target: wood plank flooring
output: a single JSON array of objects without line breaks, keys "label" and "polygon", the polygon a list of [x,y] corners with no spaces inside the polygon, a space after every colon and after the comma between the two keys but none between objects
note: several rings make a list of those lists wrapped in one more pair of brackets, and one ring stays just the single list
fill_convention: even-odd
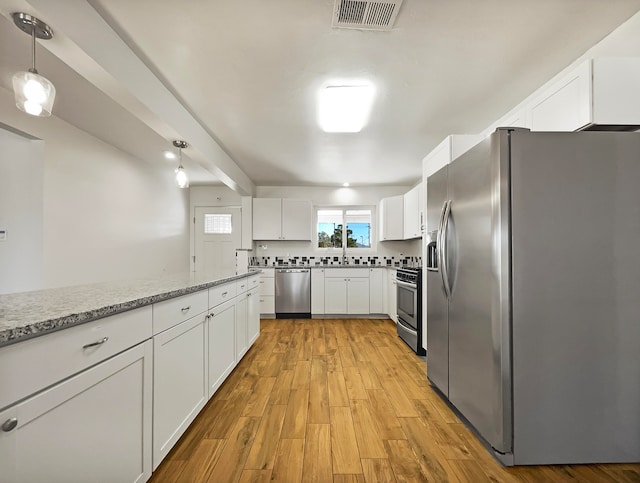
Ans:
[{"label": "wood plank flooring", "polygon": [[398,481],[459,482],[619,482],[640,483],[640,465],[581,465],[503,468],[491,457],[480,443],[430,387],[425,376],[425,364],[396,336],[394,323],[389,320],[350,319],[278,320],[261,320],[261,335],[253,347],[210,401],[153,475],[151,482],[251,482],[270,481],[293,482],[391,482]]}]

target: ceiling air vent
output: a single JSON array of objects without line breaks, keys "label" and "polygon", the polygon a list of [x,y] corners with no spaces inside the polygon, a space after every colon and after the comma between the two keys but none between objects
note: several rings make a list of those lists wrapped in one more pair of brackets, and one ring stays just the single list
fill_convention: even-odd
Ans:
[{"label": "ceiling air vent", "polygon": [[334,12],[332,26],[335,28],[344,28],[388,31],[392,29],[394,23],[403,0],[384,0],[378,1],[356,0],[335,0]]}]

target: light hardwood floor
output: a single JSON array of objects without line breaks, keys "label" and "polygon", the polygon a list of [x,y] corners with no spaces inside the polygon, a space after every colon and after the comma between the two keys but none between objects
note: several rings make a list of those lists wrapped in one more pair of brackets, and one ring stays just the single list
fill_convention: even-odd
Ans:
[{"label": "light hardwood floor", "polygon": [[502,468],[487,452],[473,435],[429,386],[425,376],[425,365],[397,336],[391,320],[348,319],[315,319],[311,320],[262,320],[259,339],[153,475],[151,482],[223,482],[240,481],[325,482],[422,481],[445,482],[640,482],[640,465],[584,465]]}]

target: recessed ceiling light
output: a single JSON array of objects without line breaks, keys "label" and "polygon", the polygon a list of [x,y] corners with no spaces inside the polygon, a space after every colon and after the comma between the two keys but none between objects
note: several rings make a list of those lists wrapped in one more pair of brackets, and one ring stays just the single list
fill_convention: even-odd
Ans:
[{"label": "recessed ceiling light", "polygon": [[321,90],[318,99],[318,121],[321,128],[326,132],[360,132],[368,120],[372,105],[375,91],[374,86],[370,84],[362,84],[360,85],[329,85]]},{"label": "recessed ceiling light", "polygon": [[164,154],[165,158],[168,159],[176,159],[176,154],[170,151],[165,151]]},{"label": "recessed ceiling light", "polygon": [[350,183],[346,182],[344,183],[343,184],[344,187],[349,187],[350,185]]}]

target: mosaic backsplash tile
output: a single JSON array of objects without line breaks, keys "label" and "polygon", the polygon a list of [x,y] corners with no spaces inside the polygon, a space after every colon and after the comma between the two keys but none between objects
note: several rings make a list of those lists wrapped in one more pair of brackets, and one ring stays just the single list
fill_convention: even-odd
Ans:
[{"label": "mosaic backsplash tile", "polygon": [[249,262],[250,266],[260,266],[264,267],[281,266],[315,266],[338,265],[388,266],[405,267],[422,267],[422,257],[418,256],[396,257],[360,256],[348,256],[344,262],[342,256],[294,256],[290,257],[272,256],[267,257],[250,257]]}]

